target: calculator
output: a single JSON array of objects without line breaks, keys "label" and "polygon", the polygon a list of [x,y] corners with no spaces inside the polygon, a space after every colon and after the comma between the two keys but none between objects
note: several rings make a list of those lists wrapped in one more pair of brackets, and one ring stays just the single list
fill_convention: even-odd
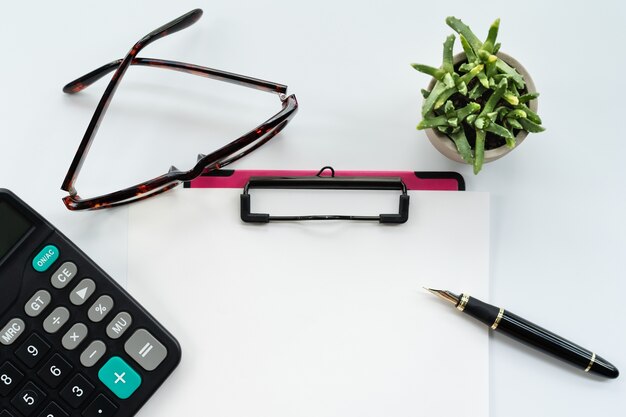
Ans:
[{"label": "calculator", "polygon": [[75,245],[32,209],[8,190],[0,189],[0,417],[126,417],[135,415],[179,364],[181,357],[180,346],[173,336],[136,301]]}]

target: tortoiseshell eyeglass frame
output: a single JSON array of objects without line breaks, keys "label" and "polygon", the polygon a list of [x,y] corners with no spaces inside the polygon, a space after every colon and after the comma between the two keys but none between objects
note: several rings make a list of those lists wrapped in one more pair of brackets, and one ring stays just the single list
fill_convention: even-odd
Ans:
[{"label": "tortoiseshell eyeglass frame", "polygon": [[[96,109],[69,169],[61,188],[69,192],[69,196],[63,198],[64,203],[69,210],[88,210],[99,209],[126,204],[153,196],[169,190],[186,181],[192,180],[205,172],[221,168],[243,157],[267,142],[285,127],[297,112],[298,104],[295,95],[287,95],[287,86],[271,82],[186,63],[150,58],[136,57],[143,48],[156,40],[191,26],[202,16],[202,9],[195,9],[151,32],[136,43],[124,58],[109,63],[67,84],[63,89],[64,93],[73,94],[81,91],[109,73],[115,71]],[[108,108],[121,79],[131,65],[142,65],[184,72],[259,90],[278,94],[282,105],[281,111],[254,129],[217,150],[207,155],[200,154],[195,166],[189,171],[180,171],[173,167],[165,174],[140,184],[98,197],[83,199],[77,193],[74,184],[102,120]]]}]

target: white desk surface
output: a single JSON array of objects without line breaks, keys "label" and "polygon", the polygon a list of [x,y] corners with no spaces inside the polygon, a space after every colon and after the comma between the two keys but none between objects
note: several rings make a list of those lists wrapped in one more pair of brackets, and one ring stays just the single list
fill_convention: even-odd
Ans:
[{"label": "white desk surface", "polygon": [[[491,294],[478,294],[594,350],[624,370],[626,366],[626,317],[621,306],[626,292],[623,262],[626,246],[623,133],[622,122],[626,108],[622,97],[624,58],[621,29],[626,18],[626,6],[618,2],[527,1],[520,5],[498,1],[396,2],[244,2],[158,1],[124,2],[6,2],[1,6],[0,49],[2,56],[2,99],[0,103],[0,185],[13,190],[62,230],[115,277],[126,279],[125,209],[88,213],[71,213],[62,206],[59,187],[105,84],[101,83],[72,98],[60,92],[66,82],[122,55],[144,34],[194,7],[204,7],[205,15],[195,26],[152,45],[143,55],[185,61],[285,83],[298,96],[301,111],[282,134],[233,168],[313,169],[329,164],[339,169],[456,170],[465,176],[468,190],[491,192]],[[504,50],[524,63],[542,94],[539,107],[547,132],[531,136],[509,156],[488,166],[476,177],[468,167],[446,160],[429,144],[424,133],[416,131],[421,101],[419,91],[429,80],[409,67],[410,62],[439,64],[443,40],[451,31],[443,21],[450,13],[461,17],[483,36],[494,17],[502,17],[500,40]],[[493,417],[619,415],[626,406],[625,376],[613,382],[592,378],[497,335],[491,339],[491,413]],[[142,135],[125,124],[132,118],[149,121],[150,109],[138,108],[159,93],[178,105],[215,102],[207,80],[167,73],[160,84],[152,74],[163,71],[131,69],[119,92],[130,92],[112,103],[123,108],[115,128],[123,137],[125,126],[129,142]],[[170,108],[171,114],[154,112],[156,127],[185,124],[184,134],[200,134],[212,126],[203,120],[205,107],[182,113]],[[118,161],[94,151],[87,163]],[[235,117],[224,123],[251,129]],[[148,146],[139,161],[150,160],[153,151]],[[214,106],[229,109],[230,102]],[[464,414],[471,415],[471,403]],[[471,288],[452,289],[471,292]]]}]

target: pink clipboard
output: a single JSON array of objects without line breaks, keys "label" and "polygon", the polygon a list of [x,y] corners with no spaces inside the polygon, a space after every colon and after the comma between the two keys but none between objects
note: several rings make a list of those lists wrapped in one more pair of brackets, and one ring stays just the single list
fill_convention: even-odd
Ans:
[{"label": "pink clipboard", "polygon": [[[363,171],[356,170],[348,171],[336,170],[335,177],[400,177],[408,190],[455,191],[465,191],[465,182],[462,176],[457,172],[445,171]],[[204,174],[196,179],[184,183],[184,188],[243,188],[247,184],[251,177],[280,176],[290,177],[305,176],[315,176],[320,170],[216,170]]]}]

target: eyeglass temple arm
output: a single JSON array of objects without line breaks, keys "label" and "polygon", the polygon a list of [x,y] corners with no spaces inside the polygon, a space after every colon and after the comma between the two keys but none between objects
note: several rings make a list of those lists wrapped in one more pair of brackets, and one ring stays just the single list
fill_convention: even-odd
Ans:
[{"label": "eyeglass temple arm", "polygon": [[[144,58],[138,57],[131,60],[131,65],[147,66],[168,69],[200,76],[267,92],[282,94],[286,94],[287,90],[287,86],[254,78],[214,69],[180,62],[150,58]],[[64,93],[72,94],[80,92],[119,67],[123,60],[119,59],[106,64],[67,84],[63,89]]]},{"label": "eyeglass temple arm", "polygon": [[166,24],[151,32],[145,36],[135,44],[118,66],[97,107],[68,171],[61,188],[73,195],[77,194],[74,188],[74,183],[82,167],[86,155],[97,132],[102,119],[118,86],[121,79],[130,65],[132,61],[143,48],[153,42],[163,37],[177,32],[190,26],[200,19],[203,12],[199,9],[195,9]]}]

